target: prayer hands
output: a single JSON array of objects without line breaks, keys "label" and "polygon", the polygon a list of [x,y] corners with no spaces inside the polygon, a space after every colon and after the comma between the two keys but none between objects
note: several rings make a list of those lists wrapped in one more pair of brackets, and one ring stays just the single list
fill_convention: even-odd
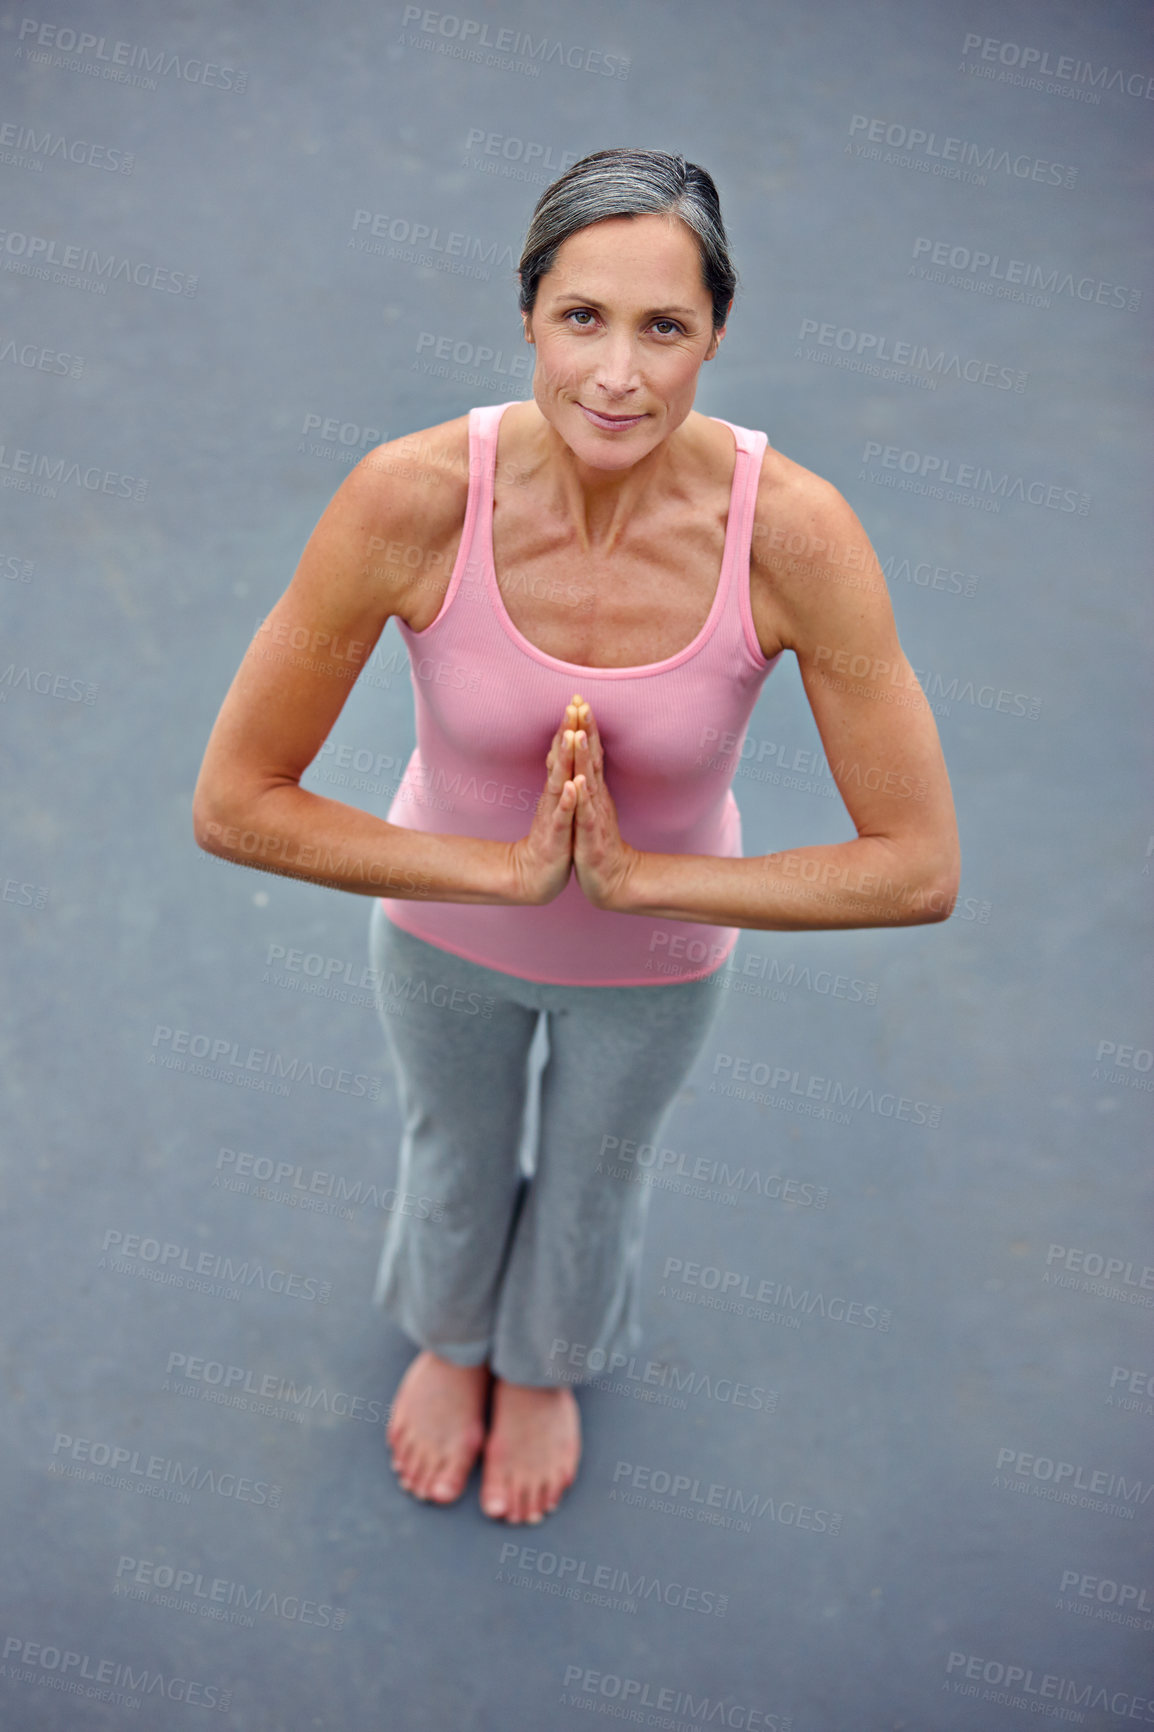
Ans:
[{"label": "prayer hands", "polygon": [[621,839],[615,807],[605,783],[603,746],[589,704],[574,694],[546,757],[547,779],[528,836],[510,846],[517,900],[534,906],[553,901],[564,888],[573,869],[588,900],[597,908],[611,909],[631,873],[638,853]]},{"label": "prayer hands", "polygon": [[571,740],[571,778],[577,794],[572,833],[573,866],[584,894],[595,908],[611,909],[630,876],[638,853],[621,838],[615,806],[604,780],[604,753],[601,739],[589,704],[576,694],[567,708],[563,734],[566,750]]}]

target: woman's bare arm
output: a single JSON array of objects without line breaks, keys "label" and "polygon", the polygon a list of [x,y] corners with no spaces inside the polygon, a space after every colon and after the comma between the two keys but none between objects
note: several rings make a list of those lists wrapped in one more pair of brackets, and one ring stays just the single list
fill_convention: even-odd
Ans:
[{"label": "woman's bare arm", "polygon": [[[437,570],[438,554],[464,516],[468,466],[453,457],[463,429],[452,423],[376,448],[346,477],[315,527],[291,583],[251,642],[213,726],[196,785],[192,810],[195,840],[202,849],[233,862],[355,893],[471,903],[510,904],[522,901],[509,843],[411,830],[299,787],[300,779],[324,744],[391,614],[397,613],[423,571]],[[430,557],[409,565],[395,548],[426,549]]]},{"label": "woman's bare arm", "polygon": [[956,899],[961,862],[952,796],[933,715],[899,642],[883,574],[855,512],[830,483],[798,467],[789,488],[776,487],[768,511],[759,495],[758,518],[763,527],[772,516],[772,549],[762,556],[771,589],[770,605],[783,647],[793,649],[830,769],[857,833],[853,840],[744,858],[637,853],[613,908],[642,915],[762,930],[848,928],[929,923],[949,917]]}]

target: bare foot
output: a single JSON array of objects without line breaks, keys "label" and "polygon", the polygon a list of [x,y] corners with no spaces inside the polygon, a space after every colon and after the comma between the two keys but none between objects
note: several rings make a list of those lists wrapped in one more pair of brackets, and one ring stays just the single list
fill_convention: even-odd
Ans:
[{"label": "bare foot", "polygon": [[484,1439],[485,1404],[491,1374],[488,1366],[461,1368],[424,1349],[409,1365],[397,1389],[386,1431],[393,1467],[403,1488],[418,1497],[448,1504],[461,1495]]},{"label": "bare foot", "polygon": [[579,1409],[573,1392],[567,1387],[545,1388],[511,1384],[499,1378],[495,1380],[490,1428],[485,1443],[480,1506],[486,1515],[512,1522],[536,1523],[556,1508],[564,1491],[576,1476],[581,1444]]}]

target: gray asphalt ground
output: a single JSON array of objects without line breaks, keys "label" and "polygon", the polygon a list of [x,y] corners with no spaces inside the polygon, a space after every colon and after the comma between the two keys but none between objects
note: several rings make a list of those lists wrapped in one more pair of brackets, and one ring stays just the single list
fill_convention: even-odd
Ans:
[{"label": "gray asphalt ground", "polygon": [[[460,14],[402,6],[64,4],[0,16],[0,305],[4,1011],[5,1552],[0,1725],[17,1730],[224,1726],[240,1732],[577,1732],[592,1722],[803,1732],[987,1732],[1055,1722],[1102,1730],[1154,1723],[1154,1281],[1148,1161],[1154,1030],[1146,983],[1154,824],[1148,777],[1149,123],[1154,67],[1149,8],[984,0],[847,4],[472,0]],[[476,1485],[449,1511],[418,1506],[394,1484],[379,1422],[412,1347],[368,1302],[396,1176],[399,1107],[364,970],[370,900],[221,863],[194,846],[190,797],[208,734],[231,677],[343,475],[375,443],[528,392],[513,273],[533,201],[568,161],[618,143],[680,151],[715,175],[742,279],[725,344],[703,374],[697,407],[749,427],[841,488],[887,569],[903,644],[934,706],[957,800],[965,868],[953,919],[898,931],[743,933],[717,1038],[676,1103],[652,1179],[643,1354],[581,1395],[586,1450],[579,1482],[544,1528],[508,1531],[479,1514]],[[748,854],[850,835],[791,657],[760,696],[736,783]],[[412,691],[394,624],[304,784],[383,815],[413,743]],[[719,1094],[718,1054],[789,1074],[760,1100]],[[840,1123],[795,1110],[814,1075],[850,1096]],[[779,1298],[764,1314],[718,1303],[765,1281]],[[279,1094],[245,1060],[256,1048],[291,1071]]]}]

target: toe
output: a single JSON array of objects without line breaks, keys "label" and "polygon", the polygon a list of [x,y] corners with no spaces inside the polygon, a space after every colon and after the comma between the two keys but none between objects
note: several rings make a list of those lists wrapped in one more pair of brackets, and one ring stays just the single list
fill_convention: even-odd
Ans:
[{"label": "toe", "polygon": [[409,1450],[407,1443],[400,1441],[390,1449],[390,1460],[391,1466],[399,1482],[404,1486],[408,1476]]},{"label": "toe", "polygon": [[503,1478],[492,1466],[487,1465],[483,1474],[481,1493],[481,1505],[483,1513],[495,1519],[507,1517],[509,1500]]},{"label": "toe", "polygon": [[413,1441],[400,1457],[400,1469],[398,1477],[404,1489],[415,1496],[422,1466],[422,1456],[417,1444]]},{"label": "toe", "polygon": [[456,1500],[463,1490],[467,1474],[463,1473],[460,1464],[446,1457],[437,1463],[429,1478],[428,1495],[433,1501],[448,1503]]},{"label": "toe", "polygon": [[518,1523],[527,1523],[532,1519],[531,1482],[523,1481],[516,1486],[514,1506]]}]

